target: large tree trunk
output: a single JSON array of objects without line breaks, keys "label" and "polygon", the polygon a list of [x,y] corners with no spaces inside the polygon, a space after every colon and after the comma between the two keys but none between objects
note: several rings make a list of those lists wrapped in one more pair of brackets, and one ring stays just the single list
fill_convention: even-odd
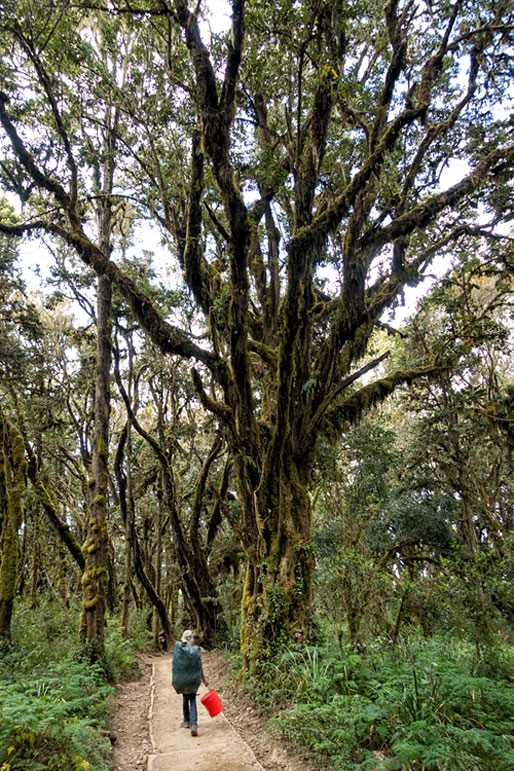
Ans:
[{"label": "large tree trunk", "polygon": [[82,611],[79,627],[79,637],[90,646],[92,657],[104,654],[104,627],[110,579],[110,546],[107,522],[109,478],[108,455],[109,442],[110,390],[112,352],[112,282],[105,269],[112,249],[113,211],[113,202],[110,196],[114,187],[115,153],[119,109],[107,103],[105,111],[105,131],[102,163],[97,164],[94,185],[99,201],[97,210],[99,242],[101,264],[97,266],[97,333],[94,423],[95,427],[91,474],[89,485],[89,515],[86,530],[86,538],[82,550],[85,560],[85,569],[82,577],[83,597]]},{"label": "large tree trunk", "polygon": [[11,632],[11,620],[16,589],[18,556],[18,531],[22,523],[23,509],[22,497],[25,484],[25,474],[27,465],[24,453],[24,443],[23,438],[15,426],[8,420],[0,408],[0,514],[1,540],[0,581],[0,639],[9,639]]},{"label": "large tree trunk", "polygon": [[247,542],[245,549],[248,556],[247,575],[242,599],[241,620],[241,648],[243,656],[243,670],[251,672],[257,672],[261,664],[281,646],[307,639],[311,625],[311,593],[314,562],[311,535],[311,508],[307,486],[299,477],[290,461],[280,473],[268,477],[267,490],[262,486],[254,497],[259,503],[259,511],[255,512],[259,528],[259,537],[251,544]]}]

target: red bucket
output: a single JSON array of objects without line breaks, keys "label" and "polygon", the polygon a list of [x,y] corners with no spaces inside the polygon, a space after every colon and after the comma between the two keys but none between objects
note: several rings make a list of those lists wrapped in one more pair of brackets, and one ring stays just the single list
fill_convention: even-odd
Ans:
[{"label": "red bucket", "polygon": [[223,706],[215,690],[211,690],[201,697],[200,701],[207,709],[211,717],[215,717],[217,715],[223,710]]}]

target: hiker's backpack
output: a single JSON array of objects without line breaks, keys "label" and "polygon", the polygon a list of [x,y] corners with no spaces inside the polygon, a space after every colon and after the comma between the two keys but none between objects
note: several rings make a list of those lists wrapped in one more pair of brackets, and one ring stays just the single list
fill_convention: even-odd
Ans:
[{"label": "hiker's backpack", "polygon": [[177,693],[196,693],[200,685],[201,681],[202,664],[201,659],[201,649],[197,646],[192,646],[184,642],[175,643],[174,649],[172,667],[172,685]]}]

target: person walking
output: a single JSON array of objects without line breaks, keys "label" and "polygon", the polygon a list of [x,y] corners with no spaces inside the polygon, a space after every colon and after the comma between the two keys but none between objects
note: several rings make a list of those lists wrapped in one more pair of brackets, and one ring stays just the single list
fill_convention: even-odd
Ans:
[{"label": "person walking", "polygon": [[196,695],[201,681],[208,688],[208,682],[204,674],[200,646],[194,644],[195,640],[191,630],[185,630],[180,643],[175,643],[173,655],[172,670],[172,685],[176,692],[183,695],[183,720],[180,726],[190,728],[192,736],[198,736],[197,724],[198,720],[197,712]]}]

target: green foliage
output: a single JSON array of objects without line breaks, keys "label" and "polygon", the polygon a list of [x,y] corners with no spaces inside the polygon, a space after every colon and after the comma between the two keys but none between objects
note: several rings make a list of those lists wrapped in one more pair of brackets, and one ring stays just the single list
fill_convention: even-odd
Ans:
[{"label": "green foliage", "polygon": [[514,718],[512,714],[514,687],[510,666],[513,650],[511,645],[497,648],[496,655],[504,658],[503,668],[508,678],[497,680],[477,672],[473,648],[454,635],[436,637],[429,641],[415,639],[403,645],[398,654],[389,653],[378,643],[364,654],[336,652],[330,649],[307,648],[290,650],[277,661],[274,682],[282,682],[281,699],[287,698],[295,704],[277,723],[288,738],[310,749],[323,759],[324,767],[338,769],[404,769],[408,771],[427,769],[450,771],[459,769],[489,771],[511,768],[514,763]]},{"label": "green foliage", "polygon": [[[254,662],[298,624],[303,634],[310,600],[310,506],[307,487],[319,434],[338,433],[346,417],[354,420],[398,383],[430,370],[431,381],[419,381],[420,396],[410,396],[419,424],[407,439],[376,421],[345,441],[335,471],[316,497],[316,514],[325,526],[318,538],[320,596],[339,625],[344,612],[356,650],[371,629],[397,640],[401,624],[422,624],[425,632],[459,623],[490,651],[498,614],[512,620],[512,550],[504,535],[513,531],[512,396],[499,370],[510,332],[498,319],[511,302],[511,255],[486,241],[486,232],[511,219],[512,10],[498,0],[484,4],[320,3],[254,0],[247,4],[246,38],[239,68],[236,13],[232,36],[199,46],[187,15],[152,8],[152,24],[142,15],[84,12],[70,4],[15,3],[2,28],[0,78],[3,126],[7,133],[0,170],[0,185],[23,200],[26,233],[34,227],[65,238],[54,250],[56,290],[47,315],[24,307],[22,285],[12,268],[17,245],[0,240],[0,272],[9,278],[0,294],[0,388],[24,419],[26,438],[41,455],[41,477],[48,490],[55,486],[57,512],[76,534],[83,533],[92,440],[93,332],[58,317],[58,303],[69,297],[94,319],[90,288],[98,246],[115,264],[115,316],[130,333],[119,357],[133,406],[149,436],[156,436],[174,478],[171,485],[140,438],[128,440],[125,460],[136,505],[136,533],[175,618],[184,612],[183,596],[204,612],[218,588],[210,576],[229,576],[220,591],[232,636],[239,632],[234,610],[241,584],[237,564],[226,565],[221,544],[229,522],[257,575],[267,542],[276,544],[282,561],[259,578],[242,628],[244,642],[264,629],[266,638],[252,648]],[[446,277],[413,324],[397,369],[368,380],[375,343],[373,328],[398,301],[404,288],[422,283],[432,259],[465,263],[472,254],[469,270]],[[51,531],[46,529],[34,489],[26,505],[20,590],[47,583],[69,595],[78,583]],[[190,516],[208,433],[215,430],[187,382],[191,360],[202,365],[195,391],[215,416],[233,457],[241,500],[224,508],[218,502],[220,467],[206,486],[201,515]],[[329,672],[313,648],[288,663],[297,669],[297,696],[313,690],[323,702],[332,693]],[[174,290],[135,241],[137,229],[153,249],[159,236],[186,280]],[[131,665],[131,648],[112,623],[102,672],[112,679]],[[122,574],[125,525],[114,494],[108,522],[113,544],[113,573]],[[189,173],[193,126],[199,127],[204,171]],[[176,547],[184,531],[195,535],[190,557],[204,551],[200,570]],[[208,578],[195,598],[176,588],[184,574]],[[397,763],[408,763],[423,741],[398,739]],[[123,430],[125,410],[112,396],[112,444]],[[4,202],[0,212],[2,232],[12,234],[16,219]],[[407,711],[420,713],[418,675]],[[72,244],[89,268],[77,271],[68,252]],[[435,374],[432,364],[450,363],[456,371]],[[296,479],[301,495],[286,509]],[[494,654],[490,661],[501,674],[503,661]],[[133,372],[123,362],[138,359]]]},{"label": "green foliage", "polygon": [[148,627],[143,614],[132,614],[129,625],[128,635],[125,639],[122,634],[122,629],[118,618],[114,617],[108,619],[105,637],[105,673],[110,681],[116,682],[129,676],[135,667],[135,657],[137,652],[150,648],[152,644],[152,632]]},{"label": "green foliage", "polygon": [[18,680],[12,683],[2,682],[2,709],[0,721],[0,761],[10,771],[15,769],[37,771],[41,769],[63,770],[74,769],[87,771],[106,768],[108,741],[96,730],[106,716],[106,700],[110,690],[104,683],[100,672],[83,663],[66,660],[49,665],[45,672],[38,673],[28,680]]},{"label": "green foliage", "polygon": [[13,620],[13,642],[0,659],[0,770],[10,771],[108,771],[110,742],[102,732],[109,720],[108,699],[113,690],[107,683],[107,678],[114,679],[127,675],[134,665],[134,649],[148,643],[148,633],[141,630],[137,619],[131,641],[122,640],[117,619],[111,620],[106,631],[106,659],[91,666],[77,640],[77,619],[80,608],[66,608],[59,604],[44,602],[35,609],[22,602],[17,607]]}]

